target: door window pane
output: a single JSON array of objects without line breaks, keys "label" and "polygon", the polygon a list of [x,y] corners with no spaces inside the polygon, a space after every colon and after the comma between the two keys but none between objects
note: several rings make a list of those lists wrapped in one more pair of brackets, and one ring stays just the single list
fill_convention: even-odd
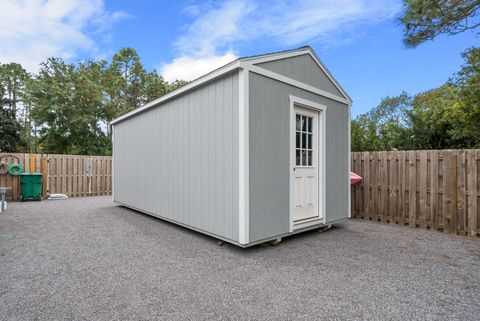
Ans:
[{"label": "door window pane", "polygon": [[307,159],[306,150],[302,150],[302,166],[307,166]]},{"label": "door window pane", "polygon": [[296,160],[296,166],[313,166],[313,142],[312,144],[313,136],[313,117],[305,116],[300,114],[296,114],[296,125],[295,146],[296,150],[295,154]]}]

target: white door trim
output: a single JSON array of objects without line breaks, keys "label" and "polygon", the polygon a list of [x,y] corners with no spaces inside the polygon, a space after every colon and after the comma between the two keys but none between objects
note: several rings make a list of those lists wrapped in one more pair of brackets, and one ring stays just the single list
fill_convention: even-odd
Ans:
[{"label": "white door trim", "polygon": [[[299,228],[303,228],[310,225],[314,225],[325,221],[326,207],[325,199],[326,189],[326,181],[325,177],[326,173],[326,114],[327,106],[322,105],[296,96],[291,95],[289,96],[290,106],[290,164],[289,168],[290,172],[289,189],[290,193],[289,206],[289,231],[290,233]],[[294,179],[295,157],[295,105],[305,108],[314,110],[319,112],[318,149],[318,163],[317,165],[318,173],[317,177],[318,181],[318,203],[319,217],[307,222],[303,222],[298,227],[294,223],[294,212],[295,208],[294,193]]]}]

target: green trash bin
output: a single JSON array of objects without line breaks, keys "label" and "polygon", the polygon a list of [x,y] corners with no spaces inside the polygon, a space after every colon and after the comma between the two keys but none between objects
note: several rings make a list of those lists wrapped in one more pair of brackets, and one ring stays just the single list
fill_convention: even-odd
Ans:
[{"label": "green trash bin", "polygon": [[21,201],[25,201],[32,200],[39,201],[41,200],[42,186],[42,173],[22,173],[20,176],[20,191]]}]

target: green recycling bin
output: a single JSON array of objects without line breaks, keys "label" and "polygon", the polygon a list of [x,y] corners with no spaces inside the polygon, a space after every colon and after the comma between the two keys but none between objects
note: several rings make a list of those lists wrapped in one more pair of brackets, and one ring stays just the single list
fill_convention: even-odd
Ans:
[{"label": "green recycling bin", "polygon": [[32,200],[39,201],[41,200],[42,186],[42,173],[22,173],[20,176],[20,191],[21,201],[25,201]]}]

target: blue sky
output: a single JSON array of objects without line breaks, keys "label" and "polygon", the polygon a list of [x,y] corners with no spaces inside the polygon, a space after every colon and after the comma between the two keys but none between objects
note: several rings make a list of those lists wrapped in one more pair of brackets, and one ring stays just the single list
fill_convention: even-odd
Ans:
[{"label": "blue sky", "polygon": [[134,47],[148,70],[157,69],[168,81],[177,78],[192,79],[237,57],[310,45],[353,99],[352,117],[365,112],[378,104],[382,97],[396,95],[403,90],[413,94],[439,86],[457,71],[463,62],[460,55],[466,48],[479,44],[479,38],[470,32],[451,37],[442,36],[415,49],[406,49],[401,42],[401,28],[395,20],[402,8],[399,0],[292,0],[270,1],[238,0],[215,1],[79,0],[0,0],[0,62],[18,61],[33,73],[38,69],[38,63],[49,56],[58,56],[72,62],[88,58],[108,58],[122,47]]}]

